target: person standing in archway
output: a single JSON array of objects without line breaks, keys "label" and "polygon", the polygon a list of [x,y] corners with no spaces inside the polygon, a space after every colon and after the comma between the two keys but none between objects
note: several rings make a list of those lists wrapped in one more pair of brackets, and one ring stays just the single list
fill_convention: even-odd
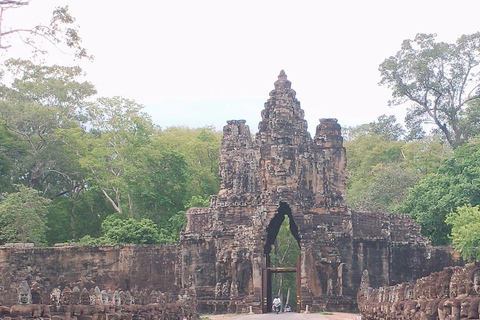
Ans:
[{"label": "person standing in archway", "polygon": [[281,301],[279,297],[277,296],[276,295],[273,301],[273,303],[274,311],[278,314],[280,312],[281,306]]}]

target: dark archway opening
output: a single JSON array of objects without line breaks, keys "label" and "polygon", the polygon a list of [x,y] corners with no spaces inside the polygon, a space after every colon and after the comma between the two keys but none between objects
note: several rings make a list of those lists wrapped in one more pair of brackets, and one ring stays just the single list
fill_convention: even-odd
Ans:
[{"label": "dark archway opening", "polygon": [[287,304],[292,311],[300,310],[300,306],[298,305],[300,288],[300,272],[298,272],[300,258],[300,239],[297,226],[294,220],[290,206],[285,202],[280,202],[277,213],[273,218],[267,228],[267,237],[264,252],[266,267],[263,274],[263,312],[271,312],[273,297],[278,295],[282,301],[283,312]]},{"label": "dark archway opening", "polygon": [[[296,241],[299,248],[300,246],[300,238],[298,232],[298,227],[295,222],[293,218],[292,212],[290,206],[284,202],[280,202],[280,205],[278,209],[277,213],[271,221],[269,225],[266,230],[267,232],[267,239],[266,244],[264,248],[264,252],[265,256],[269,258],[271,251],[282,225],[285,220],[285,216],[287,216],[289,221],[288,226],[292,236]],[[270,262],[268,258],[267,259],[267,267],[270,267]]]}]

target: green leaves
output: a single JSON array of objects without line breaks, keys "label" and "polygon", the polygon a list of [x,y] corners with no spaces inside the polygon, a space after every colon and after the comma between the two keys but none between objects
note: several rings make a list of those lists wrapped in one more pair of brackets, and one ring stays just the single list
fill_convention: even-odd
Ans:
[{"label": "green leaves", "polygon": [[80,241],[81,244],[152,244],[171,243],[173,240],[150,219],[144,219],[136,220],[132,218],[123,218],[117,215],[111,215],[102,222],[103,236],[97,239],[87,236],[83,237]]},{"label": "green leaves", "polygon": [[442,133],[450,145],[455,148],[466,142],[479,133],[479,131],[473,132],[461,123],[465,120],[466,116],[463,112],[468,104],[480,99],[479,91],[480,77],[478,71],[480,63],[480,32],[470,35],[464,35],[458,39],[456,44],[451,44],[435,41],[436,34],[418,34],[414,40],[405,40],[396,55],[388,58],[380,65],[379,70],[381,74],[380,85],[385,85],[392,90],[392,99],[388,104],[393,105],[399,105],[409,101],[414,102],[413,106],[409,108],[406,120],[407,126],[415,127],[419,124],[433,123]]},{"label": "green leaves", "polygon": [[442,161],[452,150],[436,136],[419,136],[414,139],[410,139],[412,131],[406,137],[402,126],[396,122],[395,116],[382,115],[374,122],[347,129],[347,138],[345,144],[347,152],[349,178],[347,184],[347,202],[353,209],[383,212],[396,212],[407,196],[409,190],[423,177],[432,172],[436,172]]},{"label": "green leaves", "polygon": [[[115,213],[130,219],[127,225],[113,229],[123,233],[117,236],[109,235],[108,240],[122,239],[130,242],[125,234],[135,235],[138,228],[152,235],[151,225],[144,221],[138,225],[144,218],[153,223],[159,235],[149,240],[134,238],[138,243],[175,241],[184,225],[186,206],[208,203],[210,195],[219,192],[218,161],[221,134],[210,128],[195,129],[185,128],[171,128],[164,131],[154,125],[142,106],[134,101],[120,97],[105,98],[89,101],[96,89],[88,82],[78,80],[82,73],[79,67],[39,66],[29,61],[11,60],[7,63],[13,81],[9,84],[0,84],[0,192],[12,192],[14,182],[41,191],[41,195],[53,201],[49,207],[43,223],[51,228],[46,239],[50,244],[72,240],[88,235],[94,243],[102,233],[100,225],[105,218]],[[11,220],[4,220],[4,231],[10,230],[5,238],[14,241],[19,232]],[[45,236],[42,238],[36,242],[45,244]]]},{"label": "green leaves", "polygon": [[38,245],[46,245],[46,234],[47,230],[46,223],[46,216],[47,208],[50,202],[49,200],[42,197],[39,192],[33,189],[18,185],[18,191],[13,193],[2,195],[5,199],[0,202],[0,244],[11,242],[32,242]]},{"label": "green leaves", "polygon": [[450,232],[450,226],[445,224],[445,218],[450,212],[455,211],[457,207],[468,205],[475,206],[480,204],[480,141],[478,137],[467,144],[456,149],[453,155],[446,160],[436,173],[431,174],[419,182],[409,193],[405,201],[398,211],[412,215],[422,227],[422,233],[430,238],[434,244],[439,245],[449,243],[448,235]]},{"label": "green leaves", "polygon": [[456,251],[458,251],[465,260],[473,259],[480,262],[480,252],[479,248],[480,242],[480,212],[478,206],[473,207],[468,205],[466,206],[458,207],[455,212],[448,214],[445,221],[447,225],[451,226],[451,239]]}]

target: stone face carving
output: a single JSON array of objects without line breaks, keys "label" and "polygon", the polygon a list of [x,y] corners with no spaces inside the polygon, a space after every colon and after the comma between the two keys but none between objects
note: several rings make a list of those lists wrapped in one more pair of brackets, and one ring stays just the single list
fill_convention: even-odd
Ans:
[{"label": "stone face carving", "polygon": [[25,280],[21,282],[18,288],[18,303],[21,304],[31,304],[32,302],[32,297],[30,288],[27,281],[25,281]]},{"label": "stone face carving", "polygon": [[[369,286],[380,286],[393,284],[423,276],[453,262],[447,258],[442,261],[433,263],[440,251],[431,250],[427,240],[420,236],[418,226],[407,216],[352,211],[347,208],[345,200],[346,170],[346,155],[340,126],[335,119],[320,119],[313,138],[308,131],[303,111],[285,72],[281,70],[262,112],[257,134],[253,138],[244,120],[230,120],[224,128],[219,163],[219,175],[221,179],[221,189],[208,208],[192,208],[187,211],[187,225],[181,237],[182,253],[182,286],[187,287],[195,286],[199,312],[224,312],[234,304],[236,312],[248,312],[251,305],[255,312],[268,312],[271,299],[265,269],[269,267],[269,252],[285,216],[289,216],[291,232],[301,249],[297,275],[300,309],[308,304],[311,311],[320,311],[329,308],[339,310],[355,310],[356,296],[364,270],[370,273]],[[233,302],[228,305],[225,299],[229,299]]]},{"label": "stone face carving", "polygon": [[[374,289],[370,287],[362,287],[358,294],[358,304],[364,320],[380,319],[391,320],[416,319],[449,320],[472,319],[479,319],[479,309],[480,295],[474,289],[479,265],[471,265],[467,267],[449,267],[439,272],[433,273],[426,277],[418,279],[413,283],[403,283],[399,285]],[[396,293],[388,299],[379,293],[387,291]],[[403,312],[398,311],[398,306],[403,306]],[[372,293],[379,298],[371,300]],[[397,312],[385,312],[396,308]],[[468,292],[465,288],[471,288]],[[406,292],[412,290],[412,294]]]},{"label": "stone face carving", "polygon": [[472,294],[475,294],[480,295],[480,269],[475,269],[473,273],[472,274],[472,287],[473,291]]},{"label": "stone face carving", "polygon": [[[195,304],[192,300],[188,291],[182,291],[177,300],[173,295],[157,291],[153,291],[147,295],[143,292],[135,293],[144,297],[138,300],[146,303],[142,304],[133,304],[134,299],[129,291],[109,290],[101,290],[97,287],[89,292],[86,288],[75,286],[72,291],[68,286],[62,289],[54,288],[50,293],[51,305],[37,303],[33,304],[24,303],[25,299],[21,299],[18,304],[11,306],[0,306],[0,319],[10,320],[13,318],[17,320],[36,319],[50,319],[61,320],[82,319],[86,320],[117,319],[131,319],[159,320],[182,319],[191,320],[199,318],[195,310]],[[23,297],[28,294],[28,281],[22,281],[19,286],[19,291]],[[96,300],[90,298],[98,293],[103,297],[111,295],[111,299],[98,300],[103,304],[95,304]],[[79,293],[78,301],[71,297]]]},{"label": "stone face carving", "polygon": [[[335,119],[320,119],[312,139],[308,130],[303,111],[286,75],[282,70],[262,111],[257,133],[253,138],[244,120],[230,120],[224,128],[219,160],[220,192],[212,198],[209,208],[190,208],[187,213],[187,223],[179,244],[150,246],[128,245],[79,247],[62,244],[53,248],[37,248],[24,244],[10,244],[0,248],[0,296],[4,305],[52,301],[52,312],[65,312],[87,318],[86,314],[148,305],[156,310],[174,295],[190,306],[196,302],[200,313],[251,312],[268,312],[271,300],[269,282],[271,268],[269,255],[279,229],[286,216],[290,222],[290,230],[300,249],[296,270],[297,282],[297,310],[319,311],[324,310],[352,311],[356,309],[356,297],[365,271],[368,276],[366,284],[375,288],[420,278],[454,263],[448,250],[432,248],[419,232],[419,228],[408,216],[379,213],[350,211],[345,202],[346,158],[340,126]],[[475,286],[461,283],[454,287],[440,275],[429,292],[408,286],[379,294],[369,289],[363,293],[371,299],[396,299],[401,296],[417,296],[425,299],[434,294],[446,298],[454,291],[458,297]],[[376,307],[390,313],[409,313],[414,306],[401,302],[394,305],[383,304]],[[38,285],[24,288],[20,297],[19,284],[24,279],[35,279]],[[138,319],[149,318],[139,311]],[[92,316],[92,320],[102,320],[103,316]],[[428,302],[420,307],[427,309]]]}]

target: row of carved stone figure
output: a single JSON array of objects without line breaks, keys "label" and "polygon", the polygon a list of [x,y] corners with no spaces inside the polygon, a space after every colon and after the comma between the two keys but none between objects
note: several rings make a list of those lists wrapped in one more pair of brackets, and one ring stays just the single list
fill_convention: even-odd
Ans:
[{"label": "row of carved stone figure", "polygon": [[62,290],[58,288],[53,289],[47,299],[51,301],[42,301],[45,291],[36,281],[30,287],[27,281],[22,281],[18,288],[19,299],[17,304],[10,306],[0,306],[0,319],[16,320],[39,319],[70,320],[126,320],[141,319],[145,320],[198,319],[195,300],[192,293],[184,290],[177,296],[156,291],[148,293],[144,291],[134,291],[131,295],[130,291],[108,290],[100,290],[97,286],[89,291],[85,288],[81,289],[77,286],[72,289],[66,287]]},{"label": "row of carved stone figure", "polygon": [[49,295],[50,301],[42,301],[43,294],[42,289],[36,282],[30,287],[27,281],[22,281],[18,287],[19,304],[49,304],[53,307],[57,307],[63,305],[101,305],[110,306],[131,305],[135,304],[140,305],[145,305],[153,303],[168,303],[183,299],[170,293],[163,293],[159,291],[153,291],[149,293],[142,291],[134,291],[134,292],[118,290],[100,290],[98,286],[89,290],[85,288],[81,289],[77,286],[72,289],[66,287],[62,290],[55,287]]},{"label": "row of carved stone figure", "polygon": [[5,320],[30,320],[34,319],[43,320],[47,319],[56,320],[132,320],[136,319],[149,320],[162,320],[185,319],[189,320],[198,319],[194,303],[173,302],[171,303],[154,303],[146,305],[102,306],[104,305],[75,305],[61,306],[57,309],[53,309],[49,306],[44,304],[16,305],[10,307],[4,306],[0,306],[0,319]]},{"label": "row of carved stone figure", "polygon": [[366,308],[361,306],[360,311],[364,319],[369,320],[377,319],[388,320],[461,320],[466,319],[479,320],[479,308],[480,298],[475,296],[466,296],[466,297],[426,300],[427,299],[404,301],[378,303]]},{"label": "row of carved stone figure", "polygon": [[417,280],[415,283],[403,283],[393,286],[374,289],[368,286],[368,274],[364,274],[362,281],[362,287],[358,294],[357,299],[360,311],[366,320],[380,319],[389,320],[411,319],[432,320],[436,319],[445,320],[470,319],[479,319],[480,307],[480,269],[475,264],[468,267],[451,267]]}]

